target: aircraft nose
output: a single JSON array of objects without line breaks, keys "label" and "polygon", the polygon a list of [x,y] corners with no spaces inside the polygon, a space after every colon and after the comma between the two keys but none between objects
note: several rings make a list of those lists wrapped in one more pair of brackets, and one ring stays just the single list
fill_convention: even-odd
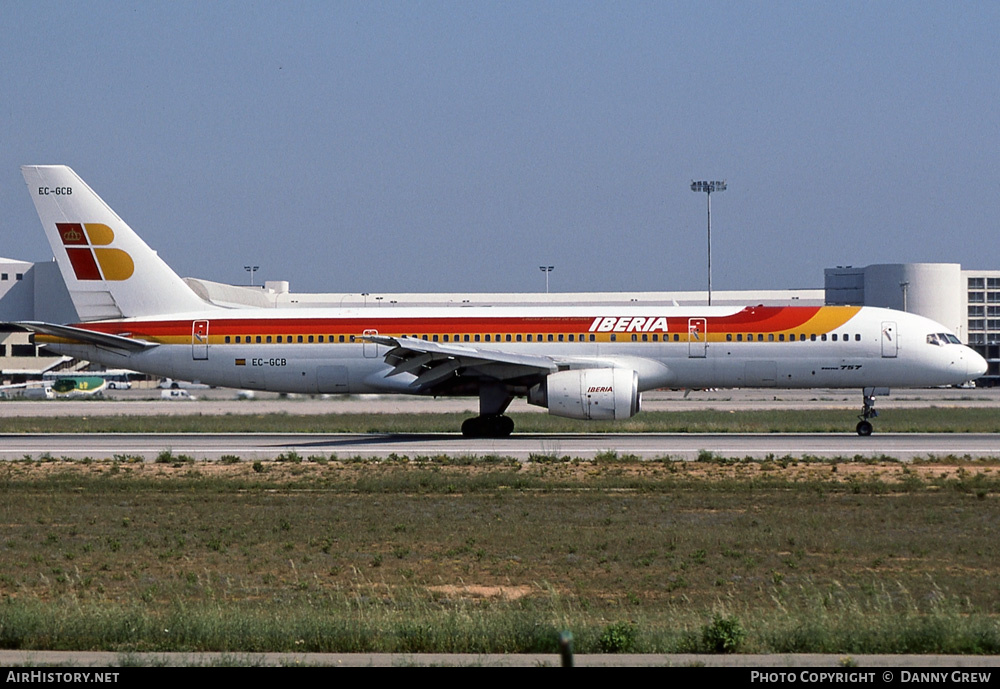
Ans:
[{"label": "aircraft nose", "polygon": [[970,380],[981,377],[986,373],[988,366],[985,358],[975,351],[968,347],[967,366],[967,372]]}]

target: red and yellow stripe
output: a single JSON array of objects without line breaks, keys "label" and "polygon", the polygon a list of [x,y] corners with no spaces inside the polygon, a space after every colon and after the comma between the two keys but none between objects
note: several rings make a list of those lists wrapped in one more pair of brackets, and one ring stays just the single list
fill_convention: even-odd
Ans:
[{"label": "red and yellow stripe", "polygon": [[[533,336],[533,341],[548,341],[548,336],[573,336],[574,341],[617,342],[631,341],[633,335],[643,341],[677,341],[688,341],[691,320],[705,321],[704,330],[699,327],[698,340],[723,341],[735,333],[774,335],[823,335],[842,327],[859,312],[860,307],[773,307],[757,306],[724,316],[655,316],[642,316],[648,327],[655,320],[660,324],[655,331],[628,330],[628,317],[616,317],[619,327],[612,331],[595,331],[595,323],[605,317],[591,316],[534,316],[518,317],[462,314],[428,317],[395,317],[378,314],[337,318],[308,318],[289,316],[278,318],[254,318],[222,317],[193,320],[114,321],[80,324],[75,327],[165,344],[191,344],[195,323],[208,322],[208,344],[233,344],[238,336],[242,343],[254,343],[259,335],[264,343],[269,335],[274,345],[279,335],[283,344],[313,337],[313,342],[333,343],[350,342],[367,332],[390,336],[445,337],[454,342],[468,334],[482,343],[489,334],[491,342],[504,341],[507,335]],[[38,334],[35,339],[40,343],[70,343],[62,338]]]}]

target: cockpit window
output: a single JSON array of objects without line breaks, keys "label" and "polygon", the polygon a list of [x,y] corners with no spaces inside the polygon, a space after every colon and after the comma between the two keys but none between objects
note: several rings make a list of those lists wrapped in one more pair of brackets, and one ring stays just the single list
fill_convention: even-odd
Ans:
[{"label": "cockpit window", "polygon": [[955,335],[948,333],[933,333],[926,336],[927,343],[939,346],[945,346],[948,344],[961,344],[961,342]]}]

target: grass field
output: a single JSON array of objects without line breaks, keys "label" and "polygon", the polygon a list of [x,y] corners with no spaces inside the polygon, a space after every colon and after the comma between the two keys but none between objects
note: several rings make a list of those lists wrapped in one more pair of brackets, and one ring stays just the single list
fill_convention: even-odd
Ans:
[{"label": "grass field", "polygon": [[[95,433],[122,432],[333,432],[356,433],[381,432],[389,433],[432,432],[457,433],[468,414],[452,413],[348,414],[233,414],[229,415],[87,416],[85,407],[79,416],[51,417],[5,417],[2,430],[6,433],[48,432]],[[856,422],[855,414],[846,410],[778,410],[740,411],[699,410],[695,411],[645,412],[624,421],[590,422],[560,418],[538,413],[512,414],[518,432],[586,433],[689,432],[721,433],[786,432],[851,432]],[[927,407],[889,410],[876,420],[876,432],[909,432],[1000,433],[1000,414],[994,409]]]},{"label": "grass field", "polygon": [[1000,559],[1000,462],[939,461],[922,463],[770,460],[750,463],[707,456],[698,462],[641,462],[608,454],[593,462],[553,461],[522,464],[500,457],[338,461],[328,456],[284,456],[278,461],[197,463],[164,454],[158,463],[23,461],[0,464],[0,644],[3,648],[261,652],[265,651],[554,652],[559,631],[572,630],[577,652],[673,652],[1000,653],[1000,597],[994,572]]}]

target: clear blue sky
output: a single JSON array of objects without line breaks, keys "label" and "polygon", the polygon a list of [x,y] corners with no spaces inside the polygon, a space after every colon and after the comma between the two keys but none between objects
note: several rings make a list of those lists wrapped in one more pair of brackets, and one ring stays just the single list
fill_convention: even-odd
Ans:
[{"label": "clear blue sky", "polygon": [[824,266],[917,261],[959,262],[969,268],[1000,268],[997,224],[1000,184],[1000,2],[890,2],[57,2],[0,0],[0,255],[35,261],[51,257],[18,167],[22,164],[69,164],[182,275],[245,283],[244,263],[262,266],[256,280],[289,279],[295,291],[537,291],[545,288],[540,264],[554,264],[553,291],[704,289],[705,280],[705,196],[689,191],[690,180],[726,178],[730,189],[713,197],[714,289],[821,287]]}]

